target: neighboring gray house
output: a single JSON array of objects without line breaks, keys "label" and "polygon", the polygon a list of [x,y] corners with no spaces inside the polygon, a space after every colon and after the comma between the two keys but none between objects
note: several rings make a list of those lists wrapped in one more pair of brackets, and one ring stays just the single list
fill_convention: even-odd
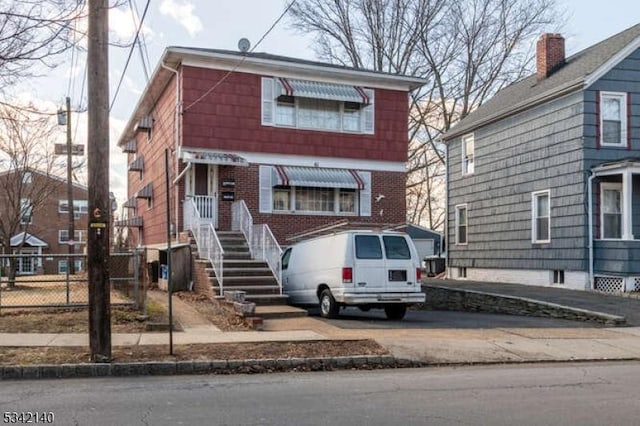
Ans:
[{"label": "neighboring gray house", "polygon": [[448,277],[607,291],[640,291],[640,28],[639,24],[565,59],[563,38],[557,34],[544,34],[537,43],[537,73],[505,88],[443,136],[447,145]]}]

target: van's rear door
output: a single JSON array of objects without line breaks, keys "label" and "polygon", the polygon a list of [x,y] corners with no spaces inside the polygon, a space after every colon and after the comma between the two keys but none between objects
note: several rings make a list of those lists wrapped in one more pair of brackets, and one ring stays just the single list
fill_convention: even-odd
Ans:
[{"label": "van's rear door", "polygon": [[386,292],[400,292],[415,291],[416,271],[416,265],[414,265],[414,259],[410,245],[404,235],[382,235],[385,258],[385,288]]},{"label": "van's rear door", "polygon": [[354,262],[353,279],[355,291],[365,293],[377,293],[384,292],[386,284],[385,274],[386,274],[381,241],[379,235],[360,235],[356,234],[354,237]]}]

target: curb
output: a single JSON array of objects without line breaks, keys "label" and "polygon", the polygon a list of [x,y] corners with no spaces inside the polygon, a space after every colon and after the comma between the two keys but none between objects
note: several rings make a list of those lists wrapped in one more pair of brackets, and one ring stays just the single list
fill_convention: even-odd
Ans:
[{"label": "curb", "polygon": [[390,355],[362,355],[364,356],[272,359],[220,360],[198,361],[165,361],[113,363],[47,364],[23,366],[19,365],[0,366],[0,381],[11,380],[56,379],[102,377],[151,376],[218,374],[251,374],[296,371],[323,371],[357,369],[407,368],[424,366],[423,362],[402,359],[398,359]]}]

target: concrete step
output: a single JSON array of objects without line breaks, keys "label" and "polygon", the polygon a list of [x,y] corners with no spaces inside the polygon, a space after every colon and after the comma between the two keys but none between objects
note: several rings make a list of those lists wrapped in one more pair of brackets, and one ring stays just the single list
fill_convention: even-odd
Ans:
[{"label": "concrete step", "polygon": [[226,269],[247,268],[264,268],[269,269],[267,263],[263,261],[250,259],[229,259],[225,258],[223,262],[223,266],[226,271]]},{"label": "concrete step", "polygon": [[225,252],[224,257],[225,259],[230,260],[251,260],[251,256],[249,252],[247,251],[246,253],[238,252]]},{"label": "concrete step", "polygon": [[224,274],[224,279],[225,289],[227,285],[232,286],[236,286],[240,285],[247,286],[273,285],[277,285],[277,282],[273,276],[274,275],[258,276],[234,276],[230,277]]},{"label": "concrete step", "polygon": [[272,276],[271,270],[267,267],[254,268],[252,267],[238,268],[224,267],[224,277],[236,277],[259,276]]},{"label": "concrete step", "polygon": [[257,306],[274,305],[287,305],[288,295],[246,295],[245,301],[256,303]]},{"label": "concrete step", "polygon": [[264,305],[260,306],[256,306],[255,315],[264,319],[278,319],[289,318],[304,317],[308,315],[307,310],[287,305]]},{"label": "concrete step", "polygon": [[[279,295],[280,289],[278,285],[251,285],[247,286],[243,285],[234,285],[230,286],[225,284],[224,291],[242,291],[246,292],[246,295]],[[216,292],[217,294],[217,287]]]}]

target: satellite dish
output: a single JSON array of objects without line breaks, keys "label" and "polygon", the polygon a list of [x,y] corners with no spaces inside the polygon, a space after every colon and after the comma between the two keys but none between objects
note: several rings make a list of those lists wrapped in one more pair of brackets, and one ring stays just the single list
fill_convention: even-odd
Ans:
[{"label": "satellite dish", "polygon": [[238,47],[240,51],[244,53],[248,51],[251,45],[249,40],[246,38],[241,38],[238,42]]}]

